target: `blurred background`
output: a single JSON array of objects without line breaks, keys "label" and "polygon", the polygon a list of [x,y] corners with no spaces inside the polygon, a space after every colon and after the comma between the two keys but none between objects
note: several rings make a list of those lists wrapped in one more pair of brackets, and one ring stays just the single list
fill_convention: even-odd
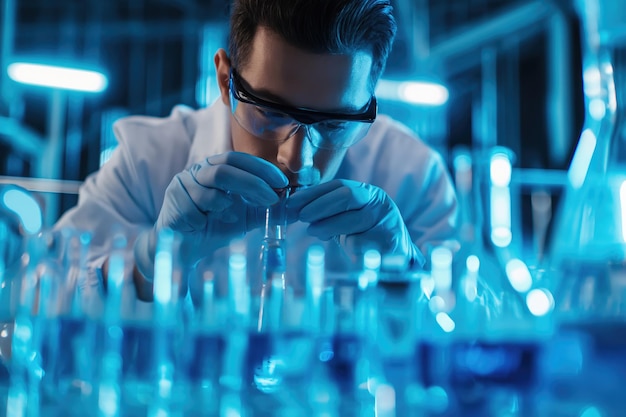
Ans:
[{"label": "blurred background", "polygon": [[[0,0],[1,25],[0,70],[0,180],[41,193],[46,203],[46,224],[52,224],[63,212],[76,204],[79,183],[105,162],[116,143],[111,127],[115,120],[131,113],[165,117],[177,103],[196,108],[206,106],[218,97],[212,58],[217,48],[226,46],[229,6],[228,0],[153,0],[111,1],[91,0]],[[392,0],[400,29],[378,91],[380,109],[405,123],[452,162],[452,149],[461,144],[477,150],[503,146],[512,151],[514,169],[511,181],[519,186],[515,223],[523,230],[533,227],[530,212],[531,194],[547,188],[556,199],[580,133],[584,115],[579,22],[569,2],[536,0]],[[93,70],[104,76],[91,91],[74,91],[52,86],[34,86],[17,81],[10,69],[15,62],[45,63],[67,67]],[[428,83],[411,85],[404,82]]]}]

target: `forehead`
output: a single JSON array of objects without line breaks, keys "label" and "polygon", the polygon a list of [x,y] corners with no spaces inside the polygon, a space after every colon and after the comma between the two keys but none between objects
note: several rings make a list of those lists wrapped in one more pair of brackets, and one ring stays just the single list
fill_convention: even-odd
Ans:
[{"label": "forehead", "polygon": [[278,35],[264,27],[259,27],[255,35],[246,66],[237,70],[254,91],[265,98],[272,100],[280,99],[284,104],[327,111],[352,109],[356,110],[362,108],[369,100],[372,94],[370,79],[372,57],[370,51],[361,51],[343,54],[318,54],[299,49],[289,44]]}]

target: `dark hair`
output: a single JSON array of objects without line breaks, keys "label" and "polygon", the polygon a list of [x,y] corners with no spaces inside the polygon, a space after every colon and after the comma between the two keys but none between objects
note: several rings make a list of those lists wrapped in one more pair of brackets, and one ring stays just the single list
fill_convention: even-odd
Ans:
[{"label": "dark hair", "polygon": [[370,76],[373,83],[379,78],[384,69],[396,32],[396,25],[389,0],[234,0],[231,11],[229,46],[232,64],[236,67],[244,67],[248,62],[253,39],[259,26],[266,27],[295,47],[314,53],[352,53],[358,51],[372,52],[373,62]]}]

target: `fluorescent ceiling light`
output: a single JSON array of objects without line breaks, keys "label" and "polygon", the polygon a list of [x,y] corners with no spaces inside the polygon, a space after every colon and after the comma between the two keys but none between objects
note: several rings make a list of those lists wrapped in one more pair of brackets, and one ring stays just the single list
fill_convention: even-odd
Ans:
[{"label": "fluorescent ceiling light", "polygon": [[7,71],[10,78],[19,83],[38,86],[60,89],[96,93],[101,92],[107,87],[108,83],[107,77],[104,74],[94,71],[40,64],[16,62],[9,65]]},{"label": "fluorescent ceiling light", "polygon": [[381,79],[378,83],[376,90],[376,96],[381,99],[406,102],[408,103],[429,106],[440,106],[446,103],[449,98],[449,93],[447,88],[443,85],[438,83],[426,81],[396,81]]}]

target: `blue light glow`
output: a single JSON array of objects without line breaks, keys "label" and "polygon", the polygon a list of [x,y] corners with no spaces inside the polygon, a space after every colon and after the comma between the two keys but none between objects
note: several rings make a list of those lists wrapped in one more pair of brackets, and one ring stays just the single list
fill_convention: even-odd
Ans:
[{"label": "blue light glow", "polygon": [[319,295],[322,291],[324,283],[325,253],[323,248],[319,245],[315,245],[310,247],[307,253],[306,267],[308,291],[312,294]]},{"label": "blue light glow", "polygon": [[480,259],[475,255],[471,255],[467,257],[466,262],[466,267],[468,271],[469,272],[476,273],[479,271],[480,265]]},{"label": "blue light glow", "polygon": [[466,171],[470,169],[471,169],[471,159],[469,155],[465,154],[460,154],[456,156],[455,157],[453,163],[455,171]]},{"label": "blue light glow", "polygon": [[172,258],[173,256],[172,249],[173,251],[174,232],[169,229],[162,229],[159,233],[157,251],[155,258],[154,285],[154,299],[156,303],[162,304],[166,304],[170,302],[172,298],[172,284],[173,262]]},{"label": "blue light glow", "polygon": [[472,302],[476,299],[478,291],[477,285],[478,273],[480,266],[480,262],[479,258],[475,255],[469,255],[466,260],[466,265],[467,273],[462,280],[463,292],[465,297],[467,301]]},{"label": "blue light glow", "polygon": [[438,295],[434,295],[429,301],[429,308],[431,312],[435,314],[444,311],[446,308],[446,303],[443,297],[442,297]]},{"label": "blue light glow", "polygon": [[490,179],[492,184],[491,191],[491,208],[490,212],[491,222],[491,239],[494,244],[499,247],[506,247],[512,242],[511,221],[511,199],[509,187],[511,181],[512,171],[512,164],[509,156],[501,151],[492,155],[490,162]]},{"label": "blue light glow", "polygon": [[2,199],[3,203],[7,208],[15,213],[19,218],[25,231],[30,234],[36,234],[41,230],[43,218],[40,206],[34,198],[27,192],[20,189],[10,189],[5,191]]},{"label": "blue light glow", "polygon": [[382,417],[395,416],[396,404],[396,395],[394,387],[390,385],[382,384],[376,388],[375,395],[375,417]]},{"label": "blue light glow", "polygon": [[364,267],[367,269],[376,270],[380,268],[381,264],[381,257],[380,253],[376,250],[367,250],[364,255]]},{"label": "blue light glow", "polygon": [[510,189],[507,187],[492,186],[490,191],[491,203],[490,215],[491,225],[491,241],[498,247],[506,247],[512,242],[511,219],[511,200]]},{"label": "blue light glow", "polygon": [[527,306],[532,315],[539,317],[547,314],[553,309],[554,305],[554,299],[549,291],[545,289],[533,289],[527,294],[526,299]]},{"label": "blue light glow", "polygon": [[588,97],[596,97],[602,94],[602,76],[599,68],[593,66],[588,68],[583,71],[583,80],[584,94]]},{"label": "blue light glow", "polygon": [[606,105],[602,99],[597,98],[589,101],[589,113],[593,119],[597,120],[601,120],[606,114]]},{"label": "blue light glow", "polygon": [[245,253],[245,246],[241,240],[231,242],[231,253],[229,259],[229,295],[231,307],[235,313],[241,317],[245,317],[249,312],[250,304],[249,293],[246,282],[247,268],[247,261]]},{"label": "blue light glow", "polygon": [[246,259],[244,254],[236,253],[231,256],[229,260],[229,266],[232,272],[233,271],[241,271],[246,269]]},{"label": "blue light glow", "polygon": [[573,188],[580,188],[585,180],[596,145],[597,140],[595,134],[589,129],[585,129],[582,133],[570,166],[568,173],[568,178]]},{"label": "blue light glow", "polygon": [[507,247],[511,243],[512,239],[512,233],[510,227],[497,227],[491,230],[491,239],[495,246],[503,248]]},{"label": "blue light glow", "polygon": [[602,417],[602,415],[598,408],[597,408],[593,406],[585,408],[582,412],[581,411],[580,417]]},{"label": "blue light glow", "polygon": [[120,388],[118,384],[107,381],[101,384],[98,391],[98,405],[101,416],[114,416],[118,415],[119,410]]},{"label": "blue light glow", "polygon": [[431,254],[431,272],[437,291],[447,291],[451,288],[452,282],[452,273],[451,269],[453,256],[451,250],[443,246],[434,248]]},{"label": "blue light glow", "polygon": [[317,267],[324,266],[325,255],[324,248],[319,245],[314,245],[309,248],[307,255],[307,266],[313,267]]},{"label": "blue light glow", "polygon": [[447,88],[443,85],[438,83],[426,81],[408,81],[402,82],[382,79],[377,83],[376,94],[378,98],[415,104],[429,106],[440,106],[445,104],[449,98],[449,93]]},{"label": "blue light glow", "polygon": [[104,74],[94,71],[56,66],[39,64],[18,62],[9,65],[7,71],[10,78],[15,81],[24,84],[60,89],[86,92],[97,93],[104,91],[108,84],[107,78]]},{"label": "blue light glow", "polygon": [[443,312],[440,312],[436,314],[436,320],[440,327],[447,333],[454,331],[455,327],[455,323],[452,319],[447,313]]},{"label": "blue light glow", "polygon": [[527,292],[531,288],[532,284],[532,278],[529,270],[525,263],[521,260],[515,258],[506,263],[506,273],[509,280],[513,288],[517,291],[523,293]]},{"label": "blue light glow", "polygon": [[492,156],[490,164],[490,175],[491,181],[494,186],[506,187],[510,185],[511,178],[512,174],[512,166],[511,162],[509,158],[506,154],[502,153],[497,153]]}]

